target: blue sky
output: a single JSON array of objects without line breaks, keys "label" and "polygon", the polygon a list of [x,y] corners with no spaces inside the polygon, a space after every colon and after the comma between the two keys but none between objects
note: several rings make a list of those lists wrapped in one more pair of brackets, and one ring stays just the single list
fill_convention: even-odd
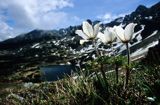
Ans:
[{"label": "blue sky", "polygon": [[64,28],[73,25],[81,24],[83,20],[89,19],[94,20],[100,20],[103,22],[108,22],[120,16],[123,16],[130,13],[136,9],[138,5],[142,4],[148,7],[158,2],[160,0],[0,0],[0,40],[4,40],[8,38],[15,37],[16,35],[30,31],[34,29],[47,29],[45,30]]},{"label": "blue sky", "polygon": [[75,11],[74,9],[72,10],[71,8],[67,9],[67,12],[70,12],[81,18],[87,19],[86,18],[96,19],[97,17],[97,15],[103,15],[109,13],[113,15],[117,15],[122,14],[129,13],[133,11],[137,8],[138,5],[142,4],[148,6],[150,6],[154,4],[160,0],[73,0],[73,2],[75,5]]}]

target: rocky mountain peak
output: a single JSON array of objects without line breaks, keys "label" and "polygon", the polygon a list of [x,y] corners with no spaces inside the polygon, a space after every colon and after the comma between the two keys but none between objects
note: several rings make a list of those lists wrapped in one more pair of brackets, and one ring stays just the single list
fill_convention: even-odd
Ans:
[{"label": "rocky mountain peak", "polygon": [[148,8],[147,7],[143,5],[139,5],[135,11],[135,12],[140,13],[141,13],[148,10]]}]

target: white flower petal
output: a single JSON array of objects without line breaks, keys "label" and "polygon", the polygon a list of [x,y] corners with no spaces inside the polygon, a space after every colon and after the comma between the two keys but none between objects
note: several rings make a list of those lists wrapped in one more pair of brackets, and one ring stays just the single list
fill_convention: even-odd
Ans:
[{"label": "white flower petal", "polygon": [[94,34],[92,25],[91,25],[86,21],[84,21],[82,26],[83,30],[84,33],[90,38],[94,38]]},{"label": "white flower petal", "polygon": [[131,23],[129,24],[125,27],[125,29],[124,36],[127,41],[130,41],[131,40],[134,33],[134,29],[136,25],[137,24]]},{"label": "white flower petal", "polygon": [[76,30],[75,33],[80,36],[84,39],[86,39],[86,40],[90,38],[88,36],[84,34],[82,30]]},{"label": "white flower petal", "polygon": [[118,36],[116,32],[116,29],[114,29],[118,26],[114,26],[114,28],[113,26],[111,31],[114,33],[115,37],[115,41],[119,41],[120,42],[121,41],[119,37],[118,39]]},{"label": "white flower petal", "polygon": [[104,32],[105,38],[107,42],[108,43],[112,42],[112,34],[109,30],[109,28],[106,28]]},{"label": "white flower petal", "polygon": [[105,44],[109,43],[110,40],[109,40],[108,36],[100,32],[99,32],[97,36],[101,41]]},{"label": "white flower petal", "polygon": [[114,26],[116,34],[121,41],[124,42],[126,41],[124,35],[124,29],[120,26],[116,26],[115,28]]},{"label": "white flower petal", "polygon": [[95,26],[94,24],[94,36],[96,37],[98,33],[100,28],[99,29],[100,24],[98,22]]},{"label": "white flower petal", "polygon": [[115,33],[113,29],[112,28],[108,28],[108,27],[104,30],[104,34],[100,32],[99,33],[97,37],[100,38],[103,43],[106,44],[112,43],[115,39],[116,37],[115,38]]},{"label": "white flower petal", "polygon": [[114,28],[108,28],[108,31],[112,33],[111,37],[112,41],[112,42],[116,40],[116,34],[114,30]]},{"label": "white flower petal", "polygon": [[100,32],[99,32],[97,36],[97,38],[99,38],[104,44],[106,42],[104,36],[104,34]]}]

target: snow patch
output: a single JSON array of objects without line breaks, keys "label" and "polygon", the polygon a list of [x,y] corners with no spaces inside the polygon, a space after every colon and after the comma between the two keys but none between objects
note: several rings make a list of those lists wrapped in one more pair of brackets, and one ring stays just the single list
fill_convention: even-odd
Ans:
[{"label": "snow patch", "polygon": [[144,18],[150,20],[154,17],[151,16],[149,16],[147,17]]},{"label": "snow patch", "polygon": [[151,43],[146,46],[141,48],[137,50],[131,54],[131,57],[134,57],[147,53],[149,48],[154,46],[158,44],[158,41],[155,41]]},{"label": "snow patch", "polygon": [[40,48],[39,44],[40,46],[40,43],[37,43],[32,46],[30,47],[33,48]]},{"label": "snow patch", "polygon": [[144,39],[147,39],[153,36],[158,33],[158,30],[155,30],[151,35]]}]

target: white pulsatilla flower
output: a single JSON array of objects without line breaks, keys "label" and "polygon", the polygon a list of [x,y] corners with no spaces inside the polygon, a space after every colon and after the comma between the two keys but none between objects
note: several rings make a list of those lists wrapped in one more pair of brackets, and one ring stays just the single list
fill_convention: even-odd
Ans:
[{"label": "white pulsatilla flower", "polygon": [[89,23],[86,21],[85,20],[82,24],[82,30],[76,30],[75,33],[83,38],[83,40],[80,40],[80,44],[84,44],[82,43],[89,41],[90,40],[94,40],[96,38],[99,31],[99,29],[100,23],[98,23],[93,26]]},{"label": "white pulsatilla flower", "polygon": [[124,30],[121,26],[114,26],[114,30],[119,39],[124,43],[128,43],[132,38],[134,33],[134,29],[137,24],[133,23],[129,23],[131,24],[128,24],[125,28]]},{"label": "white pulsatilla flower", "polygon": [[[128,24],[125,28],[124,30],[121,26],[115,26],[114,29],[118,38],[122,41],[122,44],[123,42],[126,46],[127,52],[127,57],[128,61],[127,59],[128,66],[129,68],[130,64],[130,60],[131,62],[130,57],[130,49],[128,44],[131,40],[134,34],[134,29],[137,24],[133,23],[129,23],[131,24]],[[130,72],[130,69],[128,68],[126,70],[126,79],[124,87],[126,88],[128,84]]]},{"label": "white pulsatilla flower", "polygon": [[104,33],[100,32],[99,32],[97,37],[105,44],[110,44],[114,42],[116,38],[116,34],[115,36],[116,33],[115,33],[113,28],[109,27],[106,27],[104,31]]}]

